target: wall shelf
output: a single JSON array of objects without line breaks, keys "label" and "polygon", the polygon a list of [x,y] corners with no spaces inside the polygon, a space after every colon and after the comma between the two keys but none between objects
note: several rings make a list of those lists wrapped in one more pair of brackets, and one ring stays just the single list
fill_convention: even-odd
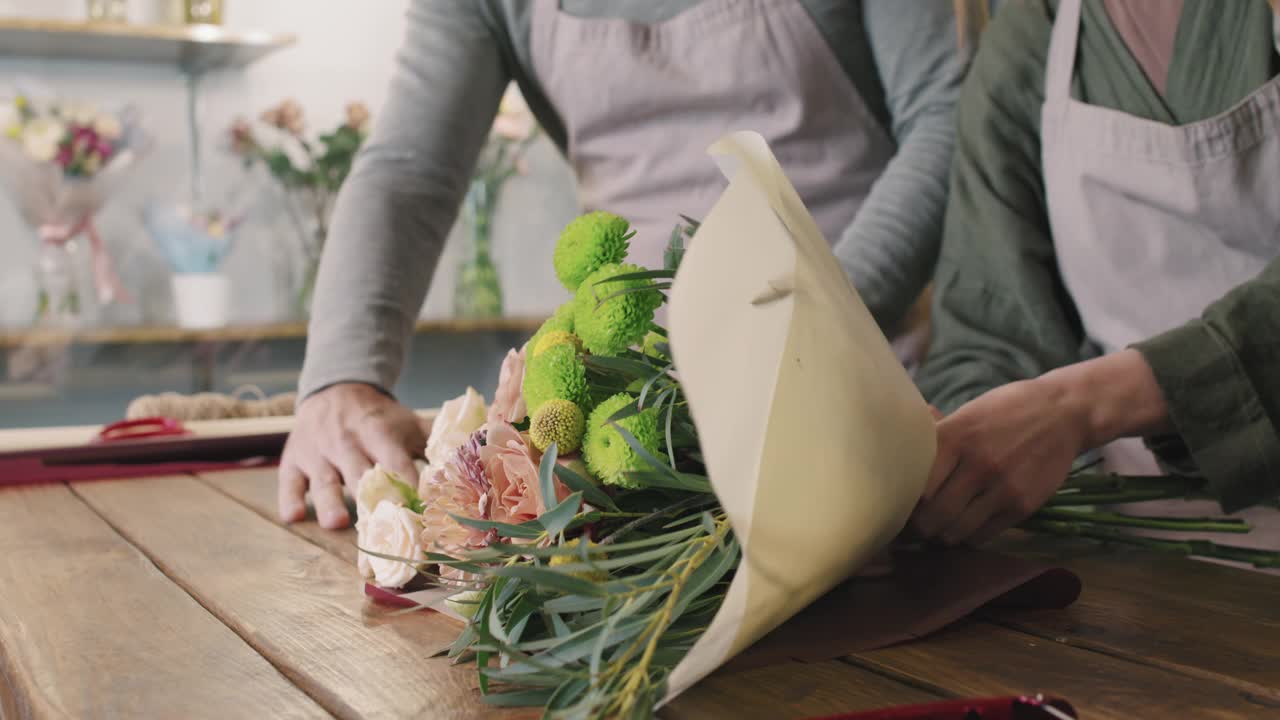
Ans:
[{"label": "wall shelf", "polygon": [[295,41],[294,35],[226,29],[220,26],[204,25],[179,26],[126,24],[17,18],[0,18],[0,55],[45,58],[157,63],[174,65],[192,74],[215,69],[243,67],[275,51],[292,45]]},{"label": "wall shelf", "polygon": [[[147,327],[91,328],[80,330],[64,330],[46,329],[6,332],[0,332],[0,348],[55,347],[69,345],[201,343],[257,341],[300,338],[305,337],[307,329],[305,322],[236,326],[207,329],[189,329],[174,327]],[[416,334],[503,332],[534,333],[545,319],[538,317],[521,318],[512,317],[481,320],[447,319],[419,321],[415,327]]]}]

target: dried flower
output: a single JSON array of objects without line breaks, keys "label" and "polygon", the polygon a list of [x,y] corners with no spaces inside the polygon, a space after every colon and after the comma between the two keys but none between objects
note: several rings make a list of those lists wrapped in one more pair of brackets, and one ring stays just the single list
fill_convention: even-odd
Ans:
[{"label": "dried flower", "polygon": [[367,132],[370,121],[371,114],[367,106],[361,102],[351,102],[346,105],[345,112],[346,119],[345,122],[346,126],[360,133]]},{"label": "dried flower", "polygon": [[303,110],[300,104],[292,99],[287,99],[277,106],[262,113],[261,120],[267,124],[296,136],[301,136],[305,129],[305,124]]},{"label": "dried flower", "polygon": [[258,146],[250,122],[243,117],[237,117],[229,130],[230,142],[230,147],[233,153],[244,156],[249,154]]},{"label": "dried flower", "polygon": [[533,135],[535,128],[535,122],[526,102],[515,84],[510,84],[507,89],[502,99],[492,127],[492,133],[496,136],[505,140],[515,142],[522,142],[528,139]]}]

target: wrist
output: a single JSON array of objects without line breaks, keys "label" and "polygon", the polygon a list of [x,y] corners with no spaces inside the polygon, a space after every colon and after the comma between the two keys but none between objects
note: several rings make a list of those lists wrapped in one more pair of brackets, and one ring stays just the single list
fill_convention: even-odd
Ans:
[{"label": "wrist", "polygon": [[1150,436],[1170,432],[1171,426],[1164,396],[1149,365],[1138,350],[1128,349],[1113,354],[1063,367],[1047,373],[1039,379],[1052,389],[1053,397],[1079,430],[1084,444],[1083,450],[1096,448],[1120,438]]}]

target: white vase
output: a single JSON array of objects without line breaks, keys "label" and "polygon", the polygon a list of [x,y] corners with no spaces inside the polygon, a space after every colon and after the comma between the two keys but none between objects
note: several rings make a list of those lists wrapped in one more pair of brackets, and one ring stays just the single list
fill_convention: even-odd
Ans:
[{"label": "white vase", "polygon": [[227,322],[229,293],[228,277],[220,273],[177,273],[172,276],[172,286],[178,326],[186,328],[208,328],[225,326]]}]

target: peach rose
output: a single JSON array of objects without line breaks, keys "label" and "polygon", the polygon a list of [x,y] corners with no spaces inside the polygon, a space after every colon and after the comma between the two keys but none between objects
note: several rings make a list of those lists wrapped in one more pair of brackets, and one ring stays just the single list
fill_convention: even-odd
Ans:
[{"label": "peach rose", "polygon": [[498,423],[487,426],[487,443],[480,451],[481,462],[492,487],[494,502],[492,512],[495,520],[516,524],[534,519],[570,494],[567,488],[558,480],[554,481],[557,496],[551,504],[541,497],[538,470],[542,455],[531,444],[526,436],[507,423]]},{"label": "peach rose", "polygon": [[497,388],[492,404],[488,409],[487,422],[490,426],[499,423],[515,423],[524,420],[528,414],[522,391],[526,360],[526,346],[517,351],[513,349],[509,351],[502,365]]}]

